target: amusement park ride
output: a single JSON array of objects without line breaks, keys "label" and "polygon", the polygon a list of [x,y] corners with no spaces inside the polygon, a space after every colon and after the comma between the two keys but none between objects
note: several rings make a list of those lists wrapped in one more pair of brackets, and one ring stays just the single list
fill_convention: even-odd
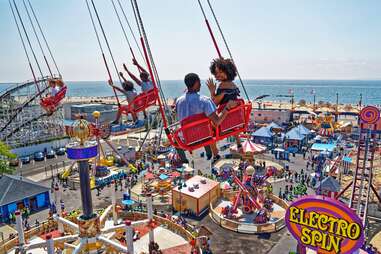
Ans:
[{"label": "amusement park ride", "polygon": [[248,214],[248,213],[257,212],[257,216],[255,218],[255,223],[264,223],[268,221],[268,214],[267,210],[272,210],[272,200],[267,198],[266,197],[266,189],[269,185],[267,179],[277,173],[277,168],[269,166],[265,175],[259,175],[254,172],[250,175],[248,175],[247,170],[249,167],[245,170],[241,181],[235,174],[233,177],[233,182],[240,188],[233,200],[233,205],[231,206],[229,205],[223,208],[222,212],[225,217],[231,217],[237,215],[238,211],[238,206],[241,205],[242,207],[242,212]]},{"label": "amusement park ride", "polygon": [[356,168],[354,171],[353,180],[337,194],[336,198],[340,198],[344,192],[351,188],[351,194],[349,203],[349,207],[354,210],[361,219],[365,227],[367,221],[368,207],[371,191],[381,204],[381,198],[374,186],[373,179],[373,164],[376,152],[379,145],[379,140],[377,137],[379,131],[377,127],[380,120],[380,113],[379,109],[373,106],[367,106],[360,111],[360,133],[358,143]]},{"label": "amusement park ride", "polygon": [[[51,235],[47,235],[46,240],[32,243],[27,243],[25,240],[20,213],[16,213],[16,222],[19,238],[18,251],[23,254],[28,250],[39,248],[47,248],[47,253],[51,254],[56,253],[55,250],[71,250],[73,254],[80,253],[97,253],[101,249],[107,249],[107,253],[134,253],[134,242],[133,244],[134,231],[132,226],[143,224],[147,224],[150,229],[149,236],[150,250],[154,244],[154,238],[153,229],[157,226],[153,220],[152,197],[147,196],[147,201],[148,219],[139,221],[132,222],[128,220],[121,224],[118,222],[118,218],[116,206],[115,188],[110,188],[113,190],[112,197],[112,204],[105,209],[101,216],[99,216],[93,212],[89,173],[89,159],[94,158],[98,155],[98,147],[96,143],[89,140],[91,136],[91,128],[85,120],[81,119],[73,124],[72,138],[77,139],[67,146],[67,154],[69,159],[77,161],[80,172],[80,185],[82,206],[83,214],[74,221],[69,220],[63,217],[60,203],[61,197],[60,191],[57,184],[54,190],[55,213],[52,218],[58,222],[58,231],[62,235],[53,239]],[[126,232],[125,245],[114,239],[121,231]],[[107,222],[107,218],[112,212],[112,225]]]},{"label": "amusement park ride", "polygon": [[[11,86],[0,94],[0,139],[4,141],[12,147],[17,147],[23,145],[33,144],[38,140],[39,142],[63,136],[64,132],[63,127],[63,116],[60,107],[60,103],[66,95],[66,87],[62,81],[61,75],[42,29],[32,5],[29,1],[22,1],[30,24],[43,57],[42,61],[46,64],[49,75],[44,75],[41,65],[33,47],[33,43],[25,26],[23,18],[15,1],[9,1],[10,6],[17,28],[33,79],[33,80]],[[45,53],[47,49],[58,74],[54,75]],[[55,95],[51,95],[52,83],[60,82],[60,90]],[[30,55],[28,51],[32,53],[34,64],[32,64]],[[44,41],[45,51],[41,41],[42,39]],[[36,76],[36,68],[38,72],[39,77]],[[37,25],[39,33],[36,30]]]}]

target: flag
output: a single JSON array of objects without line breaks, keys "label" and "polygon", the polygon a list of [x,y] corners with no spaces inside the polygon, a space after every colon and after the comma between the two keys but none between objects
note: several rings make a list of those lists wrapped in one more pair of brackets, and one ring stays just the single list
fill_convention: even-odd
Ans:
[{"label": "flag", "polygon": [[315,90],[313,88],[311,91],[312,96],[313,95],[315,94]]},{"label": "flag", "polygon": [[289,94],[293,94],[293,90],[290,88],[288,91]]}]

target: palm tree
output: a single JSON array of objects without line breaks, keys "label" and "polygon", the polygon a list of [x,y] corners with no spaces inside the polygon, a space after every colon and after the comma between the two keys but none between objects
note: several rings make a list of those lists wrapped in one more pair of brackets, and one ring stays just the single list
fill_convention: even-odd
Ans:
[{"label": "palm tree", "polygon": [[14,169],[9,166],[8,160],[11,159],[15,159],[16,157],[16,155],[11,152],[9,147],[4,143],[0,141],[0,175],[1,177],[4,173],[11,174],[13,173]]}]

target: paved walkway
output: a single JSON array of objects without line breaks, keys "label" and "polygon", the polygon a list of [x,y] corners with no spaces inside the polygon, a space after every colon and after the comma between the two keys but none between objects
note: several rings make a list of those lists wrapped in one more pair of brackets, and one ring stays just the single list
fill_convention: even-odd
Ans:
[{"label": "paved walkway", "polygon": [[[154,231],[155,242],[157,242],[161,250],[171,249],[177,246],[183,247],[179,250],[183,249],[187,250],[187,246],[188,242],[185,239],[169,230],[159,226],[159,227],[155,228]],[[142,252],[148,253],[149,234],[145,234],[138,240],[134,242],[134,253],[139,254]],[[178,254],[182,253],[178,252]]]}]

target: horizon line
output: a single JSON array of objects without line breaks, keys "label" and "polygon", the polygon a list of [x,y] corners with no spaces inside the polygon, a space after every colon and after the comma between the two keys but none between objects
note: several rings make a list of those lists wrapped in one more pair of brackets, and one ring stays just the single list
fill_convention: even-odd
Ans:
[{"label": "horizon line", "polygon": [[[294,81],[292,80],[299,81],[381,81],[381,77],[379,78],[289,78],[291,77],[283,78],[275,78],[257,77],[255,78],[245,78],[242,80],[259,80],[257,81],[265,80],[286,81]],[[63,80],[66,82],[107,82],[107,80],[90,80],[92,79],[86,80],[81,79],[77,80]],[[15,84],[20,83],[25,81],[26,80],[22,81],[0,81],[0,84]],[[161,81],[183,81],[183,79],[161,79]],[[207,80],[205,79],[200,79],[203,80]]]}]

